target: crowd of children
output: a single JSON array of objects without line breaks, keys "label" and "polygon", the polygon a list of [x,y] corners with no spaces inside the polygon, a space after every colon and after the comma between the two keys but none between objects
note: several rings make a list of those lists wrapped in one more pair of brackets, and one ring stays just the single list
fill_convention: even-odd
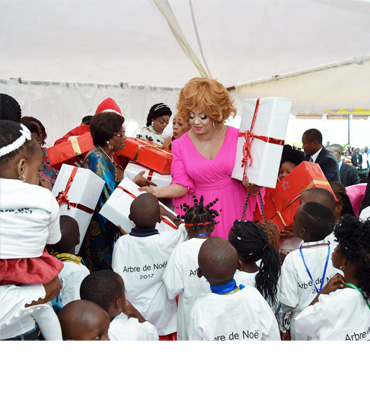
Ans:
[{"label": "crowd of children", "polygon": [[[1,119],[0,127],[0,340],[122,340],[145,341],[172,340],[243,341],[258,340],[340,340],[347,341],[370,340],[370,219],[359,218],[354,212],[345,187],[338,182],[330,182],[335,198],[330,190],[315,188],[305,190],[300,196],[300,204],[295,213],[290,237],[284,237],[274,223],[236,220],[230,230],[227,240],[212,235],[220,213],[212,209],[218,198],[206,205],[203,198],[193,198],[192,205],[180,204],[184,215],[171,218],[177,229],[159,232],[157,228],[166,212],[153,194],[143,192],[131,202],[129,217],[135,227],[129,232],[123,232],[114,245],[112,256],[112,269],[90,271],[75,249],[80,242],[79,226],[75,219],[59,213],[59,205],[49,189],[41,185],[39,171],[45,156],[37,139],[23,123]],[[285,162],[279,179],[284,179],[295,166]]]}]

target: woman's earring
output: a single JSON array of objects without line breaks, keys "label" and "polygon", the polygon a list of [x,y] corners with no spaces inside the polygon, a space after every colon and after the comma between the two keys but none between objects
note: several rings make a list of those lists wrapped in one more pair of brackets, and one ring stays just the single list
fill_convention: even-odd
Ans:
[{"label": "woman's earring", "polygon": [[213,127],[217,126],[215,125],[215,121],[213,119],[213,123],[212,121],[213,125]]},{"label": "woman's earring", "polygon": [[107,141],[107,143],[109,150],[113,150],[114,147],[111,145],[109,141]]},{"label": "woman's earring", "polygon": [[24,173],[24,166],[22,166],[20,172],[20,174],[18,178],[20,181],[25,182],[26,179]]}]

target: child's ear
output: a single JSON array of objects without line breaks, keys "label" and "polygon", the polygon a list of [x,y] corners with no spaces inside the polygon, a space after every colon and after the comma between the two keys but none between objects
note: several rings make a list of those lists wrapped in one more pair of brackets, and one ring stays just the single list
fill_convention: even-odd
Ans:
[{"label": "child's ear", "polygon": [[242,263],[240,259],[238,259],[238,264],[237,269],[240,270],[241,270],[242,267]]},{"label": "child's ear", "polygon": [[131,214],[128,215],[129,220],[131,220],[132,222]]},{"label": "child's ear", "polygon": [[121,313],[124,308],[124,305],[122,299],[122,297],[118,297],[115,301],[115,307],[117,310],[121,310]]},{"label": "child's ear", "polygon": [[199,267],[197,269],[197,275],[200,279],[203,275]]},{"label": "child's ear", "polygon": [[342,214],[343,206],[340,202],[338,203],[336,203],[335,213],[338,215],[341,215]]},{"label": "child's ear", "polygon": [[26,170],[27,162],[25,158],[21,158],[16,165],[16,172],[18,176],[18,180],[19,179],[23,181],[25,180],[25,176]]},{"label": "child's ear", "polygon": [[300,234],[300,238],[305,238],[307,234],[307,232],[305,228],[303,227],[301,227]]},{"label": "child's ear", "polygon": [[79,233],[76,240],[76,245],[80,244],[80,233]]}]

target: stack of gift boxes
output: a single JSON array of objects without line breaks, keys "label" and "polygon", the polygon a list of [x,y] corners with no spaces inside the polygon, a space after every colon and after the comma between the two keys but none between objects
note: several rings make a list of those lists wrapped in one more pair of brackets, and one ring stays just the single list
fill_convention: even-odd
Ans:
[{"label": "stack of gift boxes", "polygon": [[114,158],[117,163],[118,164],[125,168],[124,175],[133,180],[138,173],[144,171],[144,177],[157,185],[157,187],[161,187],[168,186],[171,182],[171,175],[172,155],[171,150],[162,148],[162,147],[154,143],[144,139],[127,138],[125,144],[125,149],[117,152],[114,154]]},{"label": "stack of gift boxes", "polygon": [[299,205],[300,195],[306,190],[313,188],[323,188],[331,192],[335,196],[319,165],[314,163],[303,162],[278,183],[278,175],[291,106],[291,100],[276,97],[272,98],[248,99],[244,100],[236,158],[232,177],[239,180],[248,177],[249,182],[265,188],[265,195],[263,201],[264,216],[257,207],[255,214],[255,220],[271,220],[278,226],[280,231],[293,224],[295,212]]},{"label": "stack of gift boxes", "polygon": [[[53,187],[53,192],[60,206],[60,215],[69,215],[78,221],[80,232],[80,242],[82,243],[102,191],[104,187],[104,181],[88,169],[79,167],[86,155],[94,146],[90,132],[79,136],[73,137],[48,149],[48,156],[50,164],[61,169]],[[114,154],[115,162],[125,169],[125,177],[112,194],[101,211],[102,215],[116,225],[120,225],[128,233],[133,226],[132,222],[128,219],[130,204],[136,196],[145,193],[138,191],[138,187],[131,180],[140,172],[144,171],[144,177],[156,183],[158,187],[168,186],[171,182],[171,174],[172,154],[170,150],[164,149],[148,140],[126,138],[125,149]],[[160,231],[178,228],[166,217],[162,217],[162,223],[157,225]],[[80,245],[75,249],[78,253]],[[166,209],[174,215],[168,208],[163,205]]]},{"label": "stack of gift boxes", "polygon": [[[284,178],[277,184],[275,189],[266,189],[266,193],[264,199],[264,205],[265,219],[273,221],[278,226],[280,231],[293,224],[295,213],[300,204],[300,197],[303,192],[312,188],[322,188],[331,192],[335,199],[335,195],[318,164],[309,162],[303,161]],[[256,210],[256,219],[261,220],[264,218],[258,210]]]}]

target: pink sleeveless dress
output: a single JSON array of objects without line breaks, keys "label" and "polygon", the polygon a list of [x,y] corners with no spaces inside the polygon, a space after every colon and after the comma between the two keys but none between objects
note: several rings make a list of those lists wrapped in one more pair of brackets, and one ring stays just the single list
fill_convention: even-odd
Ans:
[{"label": "pink sleeveless dress", "polygon": [[[172,146],[173,161],[171,170],[172,180],[171,184],[177,184],[189,188],[187,195],[173,200],[175,211],[178,215],[184,214],[178,206],[182,203],[193,205],[193,193],[199,201],[200,195],[203,195],[205,205],[217,198],[220,199],[212,208],[218,211],[221,210],[220,216],[215,219],[219,223],[215,225],[215,229],[212,236],[218,236],[227,239],[229,231],[236,219],[241,219],[247,192],[240,181],[230,178],[235,162],[237,141],[238,137],[238,129],[228,126],[223,145],[213,160],[209,160],[201,155],[193,144],[187,133],[180,138],[173,141]],[[245,216],[245,220],[253,220],[253,212],[258,202],[258,196],[250,195],[248,202],[248,207]]]}]

